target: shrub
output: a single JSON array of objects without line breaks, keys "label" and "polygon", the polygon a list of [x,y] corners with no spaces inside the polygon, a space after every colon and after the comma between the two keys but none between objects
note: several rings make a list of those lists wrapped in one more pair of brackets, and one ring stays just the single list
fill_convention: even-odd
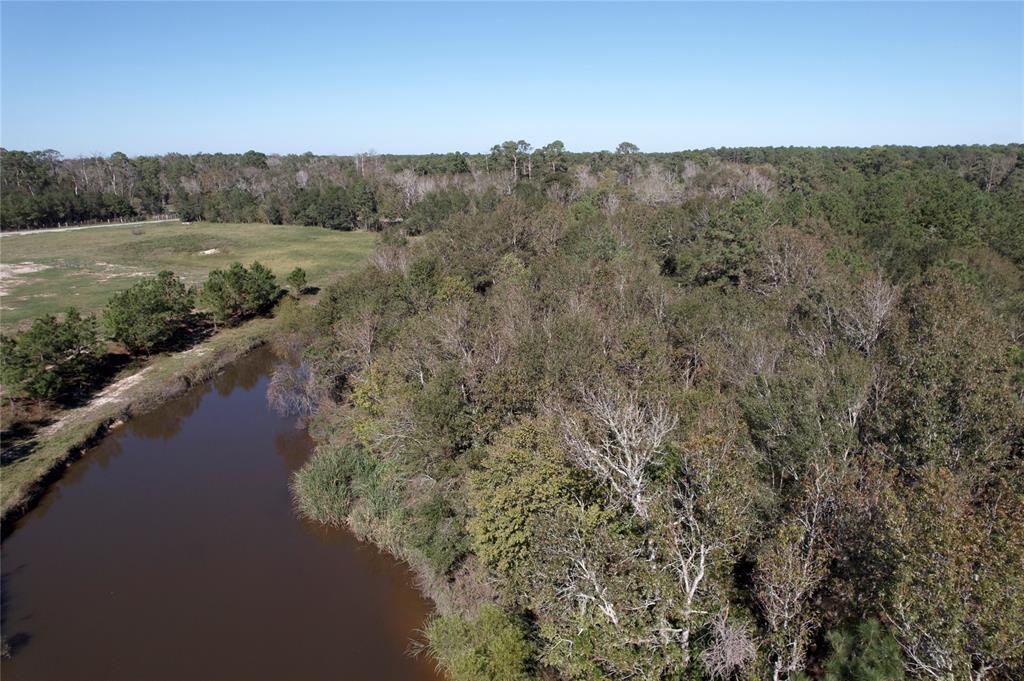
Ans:
[{"label": "shrub", "polygon": [[304,292],[307,286],[307,276],[305,270],[300,267],[295,267],[288,275],[285,280],[291,294],[297,298]]},{"label": "shrub", "polygon": [[271,271],[256,261],[247,269],[236,261],[226,270],[215,269],[211,271],[199,295],[200,302],[208,309],[215,322],[220,323],[237,321],[261,313],[270,307],[277,297],[279,290],[275,277]]},{"label": "shrub", "polygon": [[68,392],[86,381],[97,360],[99,349],[95,316],[82,317],[76,308],[68,308],[62,321],[53,315],[46,315],[35,320],[30,328],[15,337],[0,336],[0,349],[3,382],[9,389],[35,399],[52,399]]},{"label": "shrub", "polygon": [[111,338],[123,344],[133,353],[141,351],[147,352],[167,342],[182,329],[192,311],[194,303],[194,292],[170,271],[162,271],[156,277],[142,281],[112,296],[103,312],[103,323]]},{"label": "shrub", "polygon": [[486,604],[475,620],[469,620],[456,615],[443,616],[432,621],[426,629],[430,652],[447,672],[453,681],[476,681],[480,679],[488,679],[492,681],[514,681],[530,678],[531,663],[534,653],[533,646],[524,634],[521,624],[513,617],[491,604]]}]

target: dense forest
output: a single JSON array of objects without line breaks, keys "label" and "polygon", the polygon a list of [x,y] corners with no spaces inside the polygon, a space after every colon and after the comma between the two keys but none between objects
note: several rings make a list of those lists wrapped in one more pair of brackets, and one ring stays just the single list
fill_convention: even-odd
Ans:
[{"label": "dense forest", "polygon": [[275,389],[307,412],[321,447],[294,482],[301,510],[327,523],[344,523],[411,562],[439,606],[425,643],[453,678],[830,679],[1011,679],[1024,677],[1024,481],[1021,475],[1024,380],[1024,169],[1019,148],[753,149],[644,156],[627,144],[612,154],[572,155],[509,144],[469,161],[470,173],[401,171],[367,182],[382,187],[403,173],[430,189],[396,206],[372,264],[324,292],[308,329],[296,332],[308,368],[280,371]]},{"label": "dense forest", "polygon": [[274,403],[303,414],[320,446],[292,484],[300,511],[327,524],[344,524],[410,562],[438,609],[422,643],[453,679],[1020,679],[1024,673],[1024,146],[726,149],[649,155],[624,142],[614,152],[569,153],[559,141],[537,149],[511,140],[482,155],[322,157],[213,154],[64,159],[52,152],[2,152],[2,229],[168,214],[191,220],[291,223],[380,230],[380,245],[366,267],[325,289],[308,315],[293,318],[279,343],[305,360],[277,370],[269,394]]}]

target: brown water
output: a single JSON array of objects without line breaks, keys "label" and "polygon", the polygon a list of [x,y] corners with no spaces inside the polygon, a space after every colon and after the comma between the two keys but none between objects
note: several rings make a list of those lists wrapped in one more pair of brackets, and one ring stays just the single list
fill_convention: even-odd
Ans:
[{"label": "brown water", "polygon": [[2,545],[2,633],[13,649],[13,657],[2,662],[3,681],[288,680],[390,681],[438,679],[428,658],[407,656],[408,644],[429,613],[429,604],[418,594],[405,567],[344,531],[326,529],[296,518],[288,488],[288,476],[306,460],[312,444],[291,418],[277,416],[267,407],[265,392],[273,360],[268,351],[255,352],[212,381],[127,424],[89,451],[18,525]]}]

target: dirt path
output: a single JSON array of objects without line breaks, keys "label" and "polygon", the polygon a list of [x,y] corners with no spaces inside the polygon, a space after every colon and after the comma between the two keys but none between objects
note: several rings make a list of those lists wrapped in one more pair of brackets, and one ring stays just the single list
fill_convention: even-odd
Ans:
[{"label": "dirt path", "polygon": [[0,232],[0,237],[4,237],[55,232],[65,232],[82,230],[105,227],[128,227],[142,225],[172,222],[177,222],[178,218],[171,218],[167,219],[163,219],[124,223],[112,223],[92,225],[86,225],[69,227],[45,228],[32,230],[6,231]]},{"label": "dirt path", "polygon": [[130,403],[129,396],[130,390],[141,381],[143,377],[153,366],[147,366],[139,371],[115,382],[104,389],[85,405],[71,410],[57,421],[44,429],[41,433],[42,437],[52,437],[70,423],[93,417],[99,410],[112,406],[122,405],[126,406]]}]

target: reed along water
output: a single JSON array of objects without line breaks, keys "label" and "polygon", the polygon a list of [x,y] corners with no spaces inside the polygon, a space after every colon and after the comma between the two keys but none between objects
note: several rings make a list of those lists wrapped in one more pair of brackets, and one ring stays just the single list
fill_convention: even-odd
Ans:
[{"label": "reed along water", "polygon": [[288,478],[311,454],[312,442],[291,417],[280,416],[267,407],[266,390],[274,360],[268,349],[248,355],[213,380],[120,427],[85,454],[12,531],[2,544],[2,631],[13,656],[0,663],[3,681],[318,680],[414,681],[439,679],[429,658],[406,653],[431,610],[403,565],[343,530],[327,529],[296,517]]}]

